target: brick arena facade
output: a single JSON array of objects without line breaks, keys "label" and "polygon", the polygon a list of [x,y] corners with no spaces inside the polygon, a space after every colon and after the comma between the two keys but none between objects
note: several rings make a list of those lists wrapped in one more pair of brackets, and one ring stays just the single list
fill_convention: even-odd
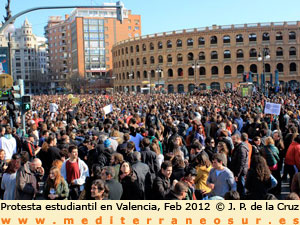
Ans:
[{"label": "brick arena facade", "polygon": [[[170,93],[175,92],[186,92],[194,90],[195,85],[201,89],[217,89],[232,88],[243,79],[243,73],[252,72],[254,82],[257,82],[258,74],[265,72],[266,85],[272,79],[274,84],[275,69],[279,71],[279,80],[281,85],[294,84],[300,81],[299,70],[299,60],[300,22],[279,22],[275,23],[266,23],[220,26],[214,25],[209,27],[175,31],[143,36],[122,41],[113,46],[112,50],[113,58],[113,69],[114,87],[115,91],[136,92],[148,91],[151,86],[151,91],[158,90],[163,90]],[[258,61],[259,57],[265,60]]]}]

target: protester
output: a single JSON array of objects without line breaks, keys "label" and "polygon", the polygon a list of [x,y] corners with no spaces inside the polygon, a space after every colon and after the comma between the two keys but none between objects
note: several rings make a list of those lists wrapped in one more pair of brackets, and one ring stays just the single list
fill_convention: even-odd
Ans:
[{"label": "protester", "polygon": [[70,146],[69,149],[69,159],[66,160],[63,164],[61,169],[61,173],[63,177],[67,182],[69,185],[70,192],[69,194],[71,199],[73,200],[77,200],[79,196],[81,191],[84,189],[84,184],[87,176],[88,177],[89,176],[89,172],[88,167],[79,157],[78,159],[78,150],[76,146]]},{"label": "protester", "polygon": [[69,192],[68,185],[64,178],[61,176],[60,169],[56,167],[52,167],[50,170],[48,179],[46,180],[46,184],[43,192],[45,199],[52,200],[65,200],[68,198]]},{"label": "protester", "polygon": [[[195,194],[198,199],[206,199],[219,189],[210,189],[206,181],[212,171],[210,163],[215,153],[221,153],[224,173],[229,176],[230,185],[223,183],[225,191],[234,188],[230,177],[232,172],[237,182],[237,188],[243,200],[245,193],[245,178],[253,157],[260,156],[265,157],[272,173],[278,182],[276,188],[268,191],[266,198],[275,198],[270,193],[274,194],[279,198],[285,198],[280,193],[280,172],[284,162],[283,180],[289,176],[291,182],[294,174],[299,170],[297,138],[300,119],[298,115],[300,102],[299,93],[291,90],[285,93],[281,92],[276,93],[270,88],[268,97],[258,90],[252,94],[251,98],[240,96],[240,92],[236,90],[219,91],[215,90],[198,90],[189,94],[163,94],[159,93],[143,94],[137,93],[91,94],[87,95],[83,94],[76,96],[79,100],[78,104],[73,104],[67,95],[51,95],[33,96],[32,109],[27,112],[25,118],[26,125],[25,129],[27,136],[22,132],[20,124],[21,118],[17,115],[15,127],[11,127],[7,118],[2,115],[1,122],[0,136],[5,141],[14,139],[7,139],[10,128],[17,145],[16,149],[20,153],[23,167],[36,158],[42,160],[45,171],[44,182],[54,161],[58,168],[62,162],[61,172],[70,186],[70,199],[77,199],[83,189],[90,200],[91,183],[96,179],[100,179],[103,168],[110,166],[115,167],[115,179],[118,180],[121,162],[126,161],[133,166],[133,172],[122,176],[122,188],[127,200],[131,198],[142,199],[164,199],[171,190],[172,186],[170,181],[171,169],[173,169],[172,180],[187,179],[184,172],[188,169],[196,169],[197,173],[195,181]],[[265,102],[280,103],[281,107],[280,116],[264,114]],[[278,149],[279,157],[275,164],[269,149]],[[118,199],[120,195],[120,189],[116,189],[114,194],[110,191],[108,198]],[[132,185],[141,196],[132,196],[127,187]],[[98,176],[87,179],[88,175],[98,165]],[[105,179],[107,183],[115,181],[109,169]],[[107,114],[102,111],[103,107],[112,104],[113,111]],[[170,167],[166,173],[164,166],[167,161],[174,162],[174,168]],[[5,165],[11,153],[7,154],[4,159],[0,152],[1,165]],[[74,155],[68,153],[69,146],[77,146]],[[146,164],[149,168],[151,177],[148,186],[147,173]],[[141,157],[140,162],[136,153],[140,151]],[[268,140],[271,136],[274,140],[274,145]],[[188,188],[194,187],[189,180]],[[36,194],[32,193],[29,198],[35,198]],[[4,115],[8,114],[6,110],[1,110]],[[65,169],[68,163],[69,170]]]},{"label": "protester", "polygon": [[16,184],[15,199],[18,200],[33,200],[36,195],[38,192],[39,188],[38,183],[42,178],[44,174],[44,169],[43,169],[41,160],[37,158],[36,158],[31,162],[27,162],[17,171],[16,178]]},{"label": "protester", "polygon": [[213,157],[212,164],[213,162],[213,167],[210,171],[209,175],[207,179],[207,185],[211,190],[209,196],[215,196],[224,197],[225,194],[229,191],[235,191],[236,189],[236,182],[234,176],[234,174],[227,168],[223,166],[223,162],[224,160],[223,156],[219,153],[215,153]]}]

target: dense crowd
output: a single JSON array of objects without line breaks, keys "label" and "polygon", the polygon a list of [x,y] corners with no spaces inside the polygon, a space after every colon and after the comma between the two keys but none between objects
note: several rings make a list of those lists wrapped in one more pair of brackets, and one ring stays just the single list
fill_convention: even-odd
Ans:
[{"label": "dense crowd", "polygon": [[[18,116],[11,127],[7,108],[2,107],[0,115],[0,154],[1,198],[6,200],[41,199],[76,199],[147,200],[254,199],[272,199],[281,198],[281,181],[289,179],[291,193],[286,198],[299,200],[300,190],[300,136],[298,132],[300,124],[300,101],[294,92],[282,93],[269,93],[268,98],[258,91],[251,97],[242,97],[236,92],[205,91],[192,94],[133,94],[69,95],[33,96],[32,110],[26,113],[26,136],[21,128],[21,118]],[[263,113],[266,102],[281,104],[280,116]],[[111,103],[113,111],[108,113],[103,108]],[[75,105],[74,97],[79,98]]]}]

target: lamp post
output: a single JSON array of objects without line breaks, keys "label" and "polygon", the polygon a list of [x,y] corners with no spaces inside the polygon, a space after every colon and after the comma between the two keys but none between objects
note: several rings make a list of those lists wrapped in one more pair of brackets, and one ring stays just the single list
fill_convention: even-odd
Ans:
[{"label": "lamp post", "polygon": [[149,90],[150,96],[152,94],[151,85],[151,71],[148,71],[149,79]]},{"label": "lamp post", "polygon": [[260,51],[257,59],[257,60],[262,62],[262,67],[263,67],[262,71],[263,71],[261,79],[261,85],[262,91],[265,95],[266,94],[265,79],[265,60],[271,59],[270,58],[269,51],[265,48],[264,47],[261,53]]},{"label": "lamp post", "polygon": [[156,72],[157,74],[158,72],[158,90],[160,94],[160,79],[162,70],[159,65],[158,67],[157,65]]},{"label": "lamp post", "polygon": [[198,89],[197,84],[197,69],[201,68],[200,67],[200,65],[198,61],[199,60],[195,60],[192,66],[192,67],[194,70],[194,91],[196,89],[197,90]]}]

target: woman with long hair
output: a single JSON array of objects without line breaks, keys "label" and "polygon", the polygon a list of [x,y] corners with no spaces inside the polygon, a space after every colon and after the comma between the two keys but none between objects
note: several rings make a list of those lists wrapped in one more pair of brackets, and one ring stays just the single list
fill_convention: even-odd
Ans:
[{"label": "woman with long hair", "polygon": [[15,196],[16,178],[16,174],[18,170],[21,166],[21,157],[19,154],[15,154],[12,156],[12,160],[9,162],[7,167],[4,173],[2,178],[1,189],[4,191],[3,200],[15,200]]},{"label": "woman with long hair", "polygon": [[206,152],[202,151],[196,156],[197,167],[196,165],[196,167],[197,175],[194,182],[195,182],[196,191],[197,189],[202,195],[202,197],[197,197],[197,199],[201,199],[201,198],[205,197],[205,195],[211,192],[211,190],[207,185],[207,180],[210,170],[212,169],[211,162],[209,159],[209,157]]},{"label": "woman with long hair", "polygon": [[223,162],[223,166],[228,167],[227,165],[229,162],[229,155],[228,157],[229,151],[227,147],[226,143],[221,141],[221,143],[220,141],[217,145],[217,153],[219,153],[223,154],[225,159],[227,159]]},{"label": "woman with long hair", "polygon": [[60,150],[56,147],[57,141],[56,137],[55,137],[52,135],[51,134],[43,144],[41,148],[41,151],[38,153],[38,157],[42,162],[43,167],[45,171],[45,175],[44,178],[47,178],[49,174],[50,169],[52,166],[53,161],[57,159],[60,159],[60,153],[59,155]]},{"label": "woman with long hair", "polygon": [[246,199],[253,200],[261,200],[265,199],[266,195],[267,195],[269,190],[277,185],[277,181],[276,180],[272,175],[270,170],[264,157],[257,155],[256,155],[252,158],[250,168],[248,171],[246,178],[245,186],[248,192],[246,196]]},{"label": "woman with long hair", "polygon": [[139,185],[136,174],[134,172],[129,162],[125,161],[123,161],[120,166],[119,176],[119,180],[122,185],[123,191],[123,193],[121,197],[121,200],[143,200],[142,192],[139,187]]},{"label": "woman with long hair", "polygon": [[278,148],[275,145],[275,143],[272,137],[267,137],[265,140],[265,146],[263,150],[263,156],[266,160],[268,166],[271,171],[272,175],[278,180],[280,179],[280,171],[278,166],[280,161],[279,152]]},{"label": "woman with long hair", "polygon": [[60,170],[56,167],[52,167],[50,170],[49,176],[48,176],[44,190],[44,197],[49,200],[65,200],[67,199],[69,195],[69,191],[67,182],[65,180],[61,175]]}]

